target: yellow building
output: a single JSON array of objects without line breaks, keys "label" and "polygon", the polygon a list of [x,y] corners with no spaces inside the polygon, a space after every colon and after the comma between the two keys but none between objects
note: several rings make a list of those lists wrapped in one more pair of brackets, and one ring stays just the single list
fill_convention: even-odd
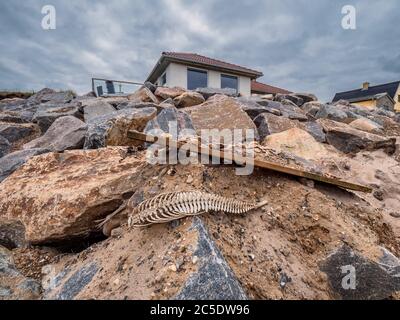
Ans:
[{"label": "yellow building", "polygon": [[332,102],[336,102],[340,100],[346,100],[353,104],[365,107],[370,109],[378,107],[385,107],[390,110],[393,110],[400,113],[400,81],[396,81],[398,82],[394,82],[375,86],[371,86],[368,82],[364,83],[361,89],[359,89],[343,92],[337,93],[334,98]]}]

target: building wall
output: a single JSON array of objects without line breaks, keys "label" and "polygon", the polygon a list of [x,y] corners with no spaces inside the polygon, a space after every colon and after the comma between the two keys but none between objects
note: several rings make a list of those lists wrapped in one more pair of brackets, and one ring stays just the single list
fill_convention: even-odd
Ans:
[{"label": "building wall", "polygon": [[353,104],[364,107],[371,109],[375,108],[376,106],[376,100],[368,100],[366,101],[357,102],[353,103]]},{"label": "building wall", "polygon": [[[171,87],[181,87],[187,89],[187,72],[188,66],[180,64],[174,63],[170,63],[166,69],[167,79],[166,86]],[[251,79],[248,77],[240,76],[234,75],[236,74],[222,73],[227,75],[238,76],[238,90],[241,95],[246,96],[251,96]],[[201,70],[207,71],[208,75],[208,88],[221,88],[221,72],[216,71],[212,70],[208,70],[203,68],[197,68]]]},{"label": "building wall", "polygon": [[395,111],[400,112],[400,100],[399,102],[400,96],[399,98],[400,94],[400,85],[399,87],[396,94],[394,99],[396,104],[395,105],[394,107]]}]

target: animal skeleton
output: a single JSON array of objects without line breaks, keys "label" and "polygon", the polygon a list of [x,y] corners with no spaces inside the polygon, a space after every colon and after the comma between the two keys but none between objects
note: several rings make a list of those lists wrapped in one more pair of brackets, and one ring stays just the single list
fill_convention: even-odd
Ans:
[{"label": "animal skeleton", "polygon": [[128,223],[130,227],[142,227],[154,224],[158,224],[165,223],[183,218],[189,216],[196,216],[211,211],[222,211],[226,213],[237,214],[246,213],[264,206],[268,202],[262,202],[258,204],[250,203],[198,191],[193,191],[189,192],[178,192],[161,194],[143,202],[137,206],[129,216]]}]

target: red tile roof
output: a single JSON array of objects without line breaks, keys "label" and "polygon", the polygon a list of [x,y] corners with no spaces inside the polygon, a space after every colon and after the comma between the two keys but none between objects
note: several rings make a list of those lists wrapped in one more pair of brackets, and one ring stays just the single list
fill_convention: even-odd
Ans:
[{"label": "red tile roof", "polygon": [[251,69],[234,64],[211,58],[196,54],[192,53],[165,52],[161,53],[165,57],[179,60],[194,63],[215,67],[220,68],[226,69],[243,73],[248,73],[253,74],[257,77],[263,76],[262,72]]},{"label": "red tile roof", "polygon": [[283,94],[287,94],[291,93],[290,91],[280,88],[269,85],[255,81],[252,81],[251,84],[251,91],[256,93],[271,94],[279,94],[277,93]]}]

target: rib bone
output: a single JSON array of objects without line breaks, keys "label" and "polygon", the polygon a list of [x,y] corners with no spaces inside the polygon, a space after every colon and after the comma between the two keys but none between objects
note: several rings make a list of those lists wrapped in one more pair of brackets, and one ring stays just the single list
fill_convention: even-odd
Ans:
[{"label": "rib bone", "polygon": [[239,214],[248,212],[259,208],[267,204],[267,202],[262,202],[258,204],[251,203],[229,198],[225,198],[218,195],[206,193],[198,191],[183,192],[164,193],[143,202],[137,206],[129,216],[128,222],[130,227],[142,227],[154,224],[164,223],[190,216],[196,216],[209,211],[221,211],[232,214]]}]

